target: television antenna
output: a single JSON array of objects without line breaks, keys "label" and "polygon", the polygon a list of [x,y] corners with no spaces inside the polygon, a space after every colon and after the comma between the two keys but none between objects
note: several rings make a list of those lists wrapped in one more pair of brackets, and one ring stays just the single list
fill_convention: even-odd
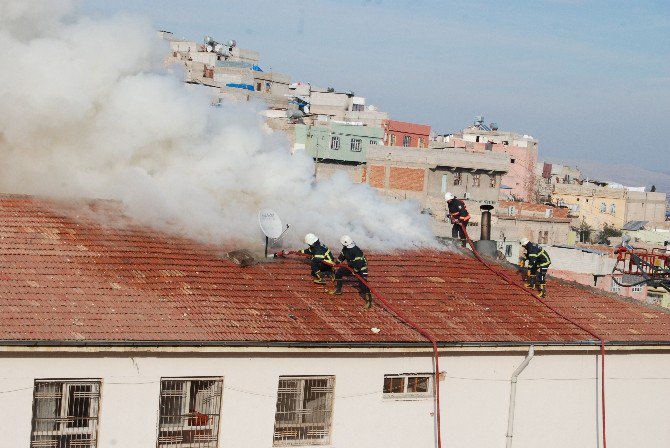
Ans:
[{"label": "television antenna", "polygon": [[258,213],[258,219],[261,230],[265,236],[265,256],[267,259],[268,253],[268,248],[271,240],[273,245],[280,240],[289,228],[288,223],[284,229],[279,215],[273,209],[261,209]]}]

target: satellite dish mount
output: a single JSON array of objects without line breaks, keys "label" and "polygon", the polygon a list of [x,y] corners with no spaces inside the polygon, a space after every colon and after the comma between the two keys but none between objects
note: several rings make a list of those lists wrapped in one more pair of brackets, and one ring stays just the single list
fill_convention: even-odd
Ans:
[{"label": "satellite dish mount", "polygon": [[285,228],[284,228],[278,215],[273,209],[261,209],[258,214],[259,225],[265,237],[265,256],[267,259],[268,253],[268,248],[271,240],[273,245],[280,240],[289,228],[288,223]]}]

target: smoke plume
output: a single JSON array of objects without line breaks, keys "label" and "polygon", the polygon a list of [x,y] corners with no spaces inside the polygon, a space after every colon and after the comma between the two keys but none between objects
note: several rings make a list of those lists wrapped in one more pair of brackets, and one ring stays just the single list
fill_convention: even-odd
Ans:
[{"label": "smoke plume", "polygon": [[253,105],[228,104],[214,109],[205,93],[187,88],[176,75],[169,74],[161,63],[168,49],[145,19],[127,16],[93,19],[76,15],[69,1],[16,0],[0,2],[0,141],[0,189],[7,193],[20,193],[67,198],[97,198],[121,200],[127,214],[140,223],[212,243],[260,241],[256,212],[263,207],[274,208],[291,227],[287,237],[290,243],[298,244],[306,232],[316,233],[322,240],[335,245],[341,234],[349,234],[364,248],[383,250],[435,244],[427,217],[419,214],[416,202],[389,203],[366,185],[354,185],[343,175],[314,185],[313,180],[314,167],[311,158],[301,152],[291,155],[285,136],[267,130]]}]

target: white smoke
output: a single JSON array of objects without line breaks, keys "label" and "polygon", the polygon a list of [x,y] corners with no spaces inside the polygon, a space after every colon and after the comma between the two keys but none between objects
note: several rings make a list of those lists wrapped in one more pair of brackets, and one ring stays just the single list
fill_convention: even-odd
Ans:
[{"label": "white smoke", "polygon": [[106,19],[92,19],[72,15],[70,1],[4,0],[0,5],[0,134],[0,189],[5,192],[75,198],[98,198],[122,200],[126,213],[141,223],[213,243],[260,241],[256,213],[263,207],[275,208],[292,229],[288,234],[289,242],[297,244],[306,232],[314,232],[333,245],[343,233],[350,234],[362,247],[377,250],[435,245],[427,216],[418,214],[418,203],[389,203],[367,186],[354,185],[343,175],[314,185],[312,159],[301,153],[291,155],[283,135],[267,131],[253,106],[232,104],[213,109],[204,93],[188,90],[178,77],[167,74],[161,63],[168,50],[147,21],[134,17],[119,16]]}]

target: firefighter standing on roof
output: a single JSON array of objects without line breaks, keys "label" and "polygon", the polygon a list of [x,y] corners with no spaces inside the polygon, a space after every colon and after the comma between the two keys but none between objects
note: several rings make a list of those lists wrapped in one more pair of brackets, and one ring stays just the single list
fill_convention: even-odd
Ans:
[{"label": "firefighter standing on roof", "polygon": [[334,264],[334,259],[331,252],[327,246],[320,242],[318,237],[312,233],[308,233],[305,237],[304,241],[309,247],[298,252],[311,256],[311,275],[315,278],[313,283],[322,284],[326,284],[325,277],[328,277],[332,279],[333,275],[332,265]]},{"label": "firefighter standing on roof", "polygon": [[[348,266],[354,271],[353,273],[348,269],[344,267],[339,267],[335,274],[335,289],[329,293],[338,295],[342,293],[343,282],[342,278],[348,276],[357,275],[367,282],[368,272],[368,266],[367,261],[363,252],[354,242],[350,236],[344,234],[340,240],[343,246],[342,250],[337,260],[340,263],[346,261]],[[365,308],[368,309],[372,307],[372,296],[368,287],[361,279],[357,279],[360,293],[363,294],[365,302]]]},{"label": "firefighter standing on roof", "polygon": [[526,253],[521,257],[519,265],[523,267],[528,260],[529,276],[526,286],[532,288],[538,287],[540,297],[546,297],[546,276],[551,260],[545,249],[536,244],[531,243],[527,238],[521,238],[520,245],[526,249]]},{"label": "firefighter standing on roof", "polygon": [[453,224],[452,229],[452,238],[457,238],[461,240],[463,246],[465,246],[466,239],[465,228],[470,220],[470,216],[467,210],[465,203],[461,200],[457,199],[450,191],[445,194],[445,199],[447,203],[447,213],[451,223]]}]

